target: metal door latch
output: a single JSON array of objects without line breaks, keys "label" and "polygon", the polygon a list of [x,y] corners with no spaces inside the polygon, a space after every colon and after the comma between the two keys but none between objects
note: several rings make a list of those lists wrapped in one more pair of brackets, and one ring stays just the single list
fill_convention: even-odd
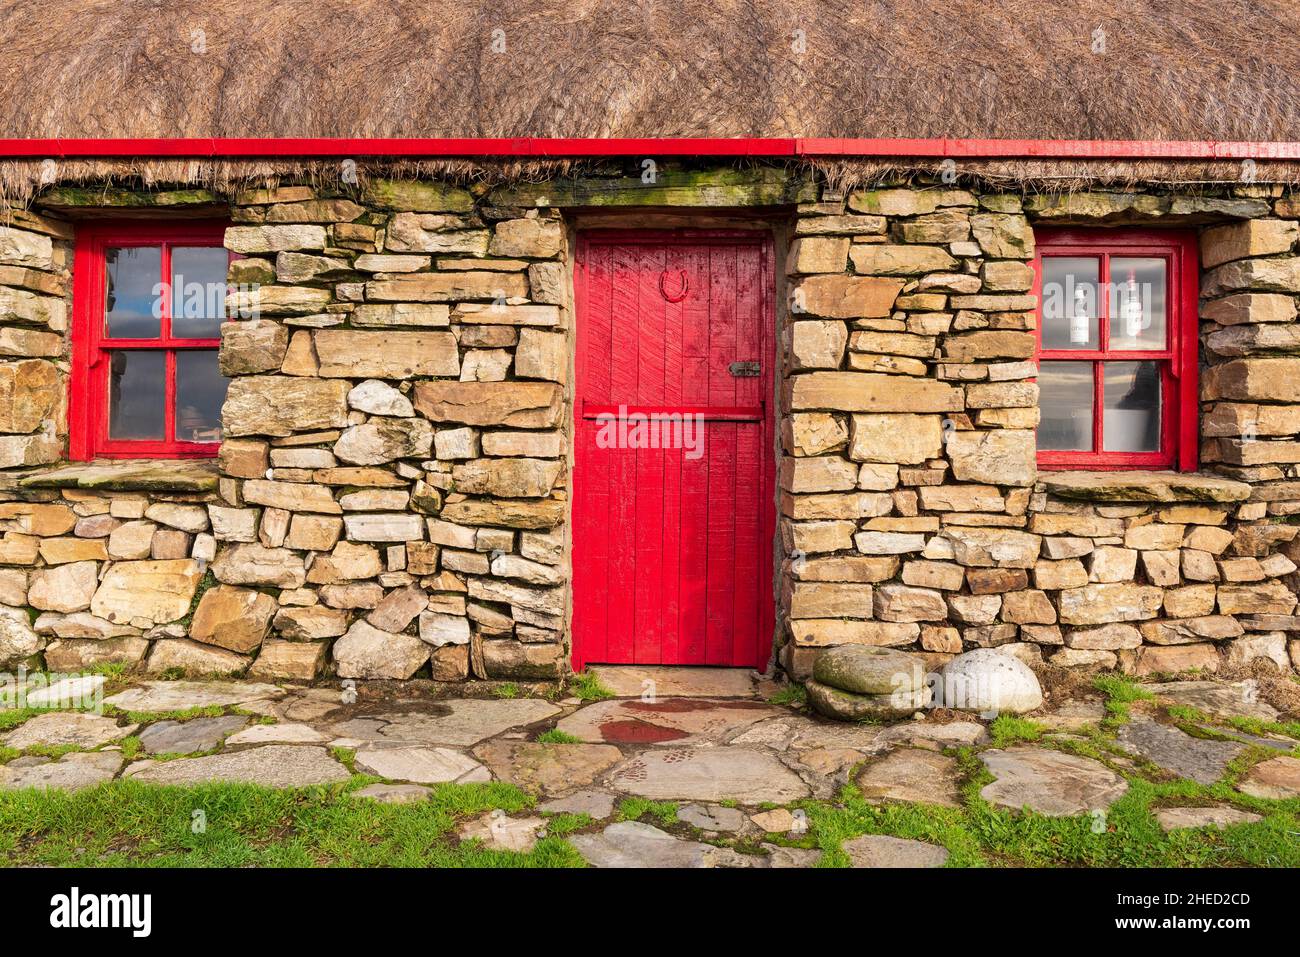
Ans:
[{"label": "metal door latch", "polygon": [[759,377],[761,368],[760,363],[756,361],[738,361],[730,364],[729,369],[730,374],[734,377]]}]

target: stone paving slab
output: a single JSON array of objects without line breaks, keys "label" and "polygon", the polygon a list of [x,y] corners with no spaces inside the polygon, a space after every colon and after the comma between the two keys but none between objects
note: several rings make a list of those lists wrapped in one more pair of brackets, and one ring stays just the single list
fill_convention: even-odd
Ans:
[{"label": "stone paving slab", "polygon": [[1279,756],[1260,763],[1251,768],[1238,785],[1238,791],[1257,797],[1280,800],[1300,797],[1300,759],[1287,756]]},{"label": "stone paving slab", "polygon": [[1182,777],[1204,785],[1212,784],[1222,776],[1228,764],[1247,749],[1244,744],[1206,739],[1192,736],[1175,727],[1144,719],[1135,719],[1119,730],[1117,737],[1120,747]]},{"label": "stone paving slab", "polygon": [[116,718],[84,712],[51,711],[36,715],[0,738],[0,744],[19,750],[35,747],[52,747],[73,746],[86,749],[95,748],[130,735],[140,726],[133,724],[119,726]]},{"label": "stone paving slab", "polygon": [[544,700],[521,698],[517,699],[448,699],[438,701],[434,710],[352,718],[332,724],[329,729],[340,738],[396,745],[427,745],[470,746],[511,729],[535,723],[559,715],[562,709]]},{"label": "stone paving slab", "polygon": [[492,811],[477,819],[462,824],[457,832],[461,840],[478,840],[489,849],[526,853],[533,849],[546,825],[546,821],[541,817],[511,818],[500,811]]},{"label": "stone paving slab", "polygon": [[747,860],[747,856],[728,849],[697,842],[682,840],[648,824],[628,821],[609,825],[600,832],[571,835],[568,840],[589,864],[598,868],[699,868],[764,866],[766,861],[762,859]]},{"label": "stone paving slab", "polygon": [[1280,715],[1277,710],[1259,698],[1253,681],[1227,683],[1210,681],[1179,681],[1145,686],[1163,702],[1190,706],[1219,717],[1242,717],[1273,721]]},{"label": "stone paving slab", "polygon": [[491,769],[496,778],[531,792],[553,795],[592,785],[601,774],[620,761],[624,755],[612,745],[564,744],[495,740],[481,744],[473,750],[474,755]]},{"label": "stone paving slab", "polygon": [[281,724],[255,724],[226,738],[226,746],[278,743],[295,744],[324,744],[327,739],[323,733],[304,723],[289,722]]},{"label": "stone paving slab", "polygon": [[1162,829],[1166,831],[1211,826],[1221,829],[1228,826],[1244,823],[1254,823],[1263,819],[1260,815],[1228,807],[1216,806],[1212,807],[1175,807],[1158,809],[1154,813]]},{"label": "stone paving slab", "polygon": [[213,750],[220,746],[227,735],[243,728],[249,720],[239,714],[213,717],[201,717],[183,721],[167,720],[154,723],[138,734],[143,751],[152,754],[186,754]]},{"label": "stone paving slab", "polygon": [[120,751],[71,752],[56,760],[43,759],[29,763],[20,764],[20,759],[0,768],[0,789],[11,790],[26,788],[59,789],[71,792],[112,779],[125,762]]},{"label": "stone paving slab", "polygon": [[842,847],[849,856],[854,868],[941,868],[950,855],[946,848],[924,842],[885,835],[864,835],[844,842]]},{"label": "stone paving slab", "polygon": [[980,790],[981,796],[990,803],[1016,811],[1025,807],[1047,816],[1069,816],[1108,808],[1128,790],[1128,782],[1096,760],[1051,750],[1020,746],[1004,750],[989,750],[980,753],[979,758],[997,779]]},{"label": "stone paving slab", "polygon": [[64,679],[46,687],[36,688],[26,692],[25,697],[28,706],[40,708],[49,707],[68,707],[93,700],[97,695],[101,694],[106,680],[103,675],[88,674]]},{"label": "stone paving slab", "polygon": [[491,780],[491,773],[478,762],[459,752],[448,748],[409,747],[367,749],[356,752],[355,764],[358,769],[388,779],[424,784],[451,782],[457,783],[484,782]]},{"label": "stone paving slab", "polygon": [[657,698],[674,697],[703,697],[708,698],[755,697],[755,674],[747,670],[735,668],[688,667],[676,666],[636,666],[592,665],[590,669],[602,685],[619,697],[639,698],[648,693]]},{"label": "stone paving slab", "polygon": [[431,789],[419,785],[409,784],[375,783],[348,793],[354,797],[370,799],[381,803],[396,804],[416,803],[422,801],[428,800],[432,793]]},{"label": "stone paving slab", "polygon": [[616,797],[609,792],[592,789],[585,789],[564,797],[537,804],[537,811],[548,813],[557,813],[586,814],[595,820],[601,820],[610,816],[613,812]]},{"label": "stone paving slab", "polygon": [[738,832],[745,826],[747,819],[743,812],[738,809],[719,805],[710,805],[688,804],[679,808],[676,815],[678,820],[705,831],[722,832]]},{"label": "stone paving slab", "polygon": [[322,747],[282,745],[267,746],[194,758],[184,758],[162,762],[147,760],[132,764],[123,774],[137,780],[161,784],[190,785],[217,781],[250,783],[273,787],[294,787],[347,781],[350,776],[349,771]]},{"label": "stone paving slab", "polygon": [[934,751],[918,749],[900,749],[868,765],[857,776],[857,785],[866,799],[885,799],[960,808],[961,798],[957,788],[958,766],[955,759]]},{"label": "stone paving slab", "polygon": [[272,684],[249,682],[219,681],[143,681],[139,685],[105,698],[105,703],[125,711],[158,712],[169,712],[216,706],[232,706],[260,700],[278,698],[285,694],[284,690]]},{"label": "stone paving slab", "polygon": [[646,744],[681,744],[703,739],[718,740],[727,734],[786,713],[783,709],[757,701],[692,698],[662,698],[652,702],[633,700],[608,700],[595,703],[579,710],[558,722],[557,729],[587,742],[637,745]]},{"label": "stone paving slab", "polygon": [[729,746],[709,748],[675,748],[648,750],[633,757],[617,768],[611,777],[610,783],[615,789],[639,796],[659,800],[679,799],[716,802],[729,799],[748,804],[769,802],[783,803],[810,795],[809,787],[770,752]]}]

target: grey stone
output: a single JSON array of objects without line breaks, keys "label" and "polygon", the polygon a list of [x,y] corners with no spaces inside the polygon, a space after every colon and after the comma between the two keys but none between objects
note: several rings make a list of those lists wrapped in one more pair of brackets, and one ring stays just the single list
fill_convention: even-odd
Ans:
[{"label": "grey stone", "polygon": [[1278,717],[1279,711],[1259,699],[1255,682],[1249,680],[1240,682],[1186,681],[1161,683],[1149,686],[1159,699],[1170,703],[1186,705],[1219,717],[1244,717],[1272,721]]},{"label": "grey stone", "polygon": [[750,804],[768,801],[782,803],[810,795],[809,787],[770,752],[728,746],[707,748],[668,748],[646,751],[628,760],[613,772],[610,783],[616,789],[647,798],[716,801],[731,799]]},{"label": "grey stone", "polygon": [[857,778],[858,788],[866,799],[884,799],[958,807],[962,804],[957,787],[958,769],[956,760],[937,752],[919,749],[900,749],[866,766]]},{"label": "grey stone", "polygon": [[142,749],[151,754],[186,754],[213,750],[220,746],[225,736],[244,727],[249,719],[238,715],[212,717],[200,717],[185,721],[166,720],[151,725],[139,734]]},{"label": "grey stone", "polygon": [[1260,815],[1222,806],[1211,807],[1177,807],[1156,809],[1154,813],[1162,829],[1166,831],[1211,826],[1219,829],[1237,824],[1258,822],[1262,819]]},{"label": "grey stone", "polygon": [[677,819],[705,831],[732,832],[741,830],[745,824],[746,816],[739,809],[716,805],[703,806],[698,804],[689,804],[677,809]]},{"label": "grey stone", "polygon": [[406,784],[375,783],[351,792],[351,796],[370,799],[381,803],[398,804],[416,803],[422,801],[428,800],[432,793],[431,789],[418,785]]},{"label": "grey stone", "polygon": [[268,745],[259,747],[194,758],[185,758],[164,762],[140,761],[127,769],[125,774],[137,780],[159,784],[186,785],[217,781],[249,783],[272,787],[297,787],[346,781],[350,776],[349,771],[322,747],[286,745]]},{"label": "grey stone", "polygon": [[863,645],[846,645],[828,649],[819,656],[814,665],[813,676],[818,682],[843,691],[866,695],[877,695],[913,691],[922,686],[926,670],[920,657],[886,648]]},{"label": "grey stone", "polygon": [[1105,810],[1129,789],[1126,781],[1097,761],[1056,751],[1027,747],[1016,747],[1005,750],[988,750],[979,754],[981,760],[997,779],[981,790],[981,796],[991,803],[1016,810],[1024,808],[1049,816],[1070,816],[1094,810]]},{"label": "grey stone", "polygon": [[754,683],[751,673],[743,669],[667,666],[601,665],[590,668],[600,683],[619,697],[641,697],[647,690],[647,681],[652,684],[654,697],[704,697],[709,698],[754,697]]},{"label": "grey stone", "polygon": [[463,824],[458,831],[461,840],[477,839],[486,847],[491,849],[525,853],[532,850],[546,824],[545,820],[539,817],[511,818],[500,810],[495,810],[473,821]]},{"label": "grey stone", "polygon": [[26,788],[55,789],[73,791],[112,779],[121,767],[123,760],[121,753],[116,751],[69,753],[54,761],[43,759],[39,762],[21,765],[16,760],[0,768],[0,789],[13,790]]},{"label": "grey stone", "polygon": [[543,802],[537,806],[537,810],[544,813],[556,813],[585,814],[596,820],[607,818],[613,813],[615,797],[608,792],[591,789],[576,792],[568,796]]},{"label": "grey stone", "polygon": [[809,703],[820,715],[845,721],[859,721],[865,719],[876,719],[887,720],[907,717],[928,705],[931,697],[929,688],[924,687],[916,691],[898,692],[892,694],[862,695],[840,690],[809,679],[805,684]]},{"label": "grey stone", "polygon": [[33,747],[50,747],[73,746],[85,749],[95,748],[130,735],[139,725],[119,726],[115,718],[88,713],[55,711],[36,715],[0,739],[5,746],[21,750]]},{"label": "grey stone", "polygon": [[321,744],[327,741],[327,736],[308,725],[299,723],[278,723],[274,724],[255,724],[226,738],[226,746],[278,743],[295,744]]},{"label": "grey stone", "polygon": [[759,846],[768,853],[767,866],[774,869],[801,868],[808,868],[815,867],[821,858],[821,851],[787,847],[768,843],[764,843]]},{"label": "grey stone", "polygon": [[82,703],[90,704],[101,694],[105,681],[104,676],[91,674],[63,679],[45,687],[27,691],[25,698],[28,707],[64,707]]},{"label": "grey stone", "polygon": [[701,843],[681,840],[653,826],[639,822],[629,821],[609,825],[602,832],[572,835],[569,840],[587,862],[596,868],[699,868],[749,866],[742,856],[728,849]]},{"label": "grey stone", "polygon": [[528,698],[512,699],[448,699],[438,701],[432,711],[388,714],[372,719],[351,720],[332,725],[330,730],[337,735],[392,745],[436,745],[469,746],[513,728],[534,723],[558,715],[561,709],[544,700]]},{"label": "grey stone", "polygon": [[357,768],[385,778],[424,784],[451,782],[461,783],[490,781],[491,776],[487,769],[469,757],[452,749],[412,747],[408,748],[371,748],[358,751],[355,758]]},{"label": "grey stone", "polygon": [[949,857],[947,848],[919,841],[883,835],[864,835],[842,843],[843,849],[849,855],[853,868],[933,868],[942,867]]},{"label": "grey stone", "polygon": [[1204,785],[1212,784],[1222,776],[1228,764],[1247,748],[1243,744],[1192,737],[1178,728],[1139,718],[1121,728],[1118,734],[1118,742],[1127,752],[1140,756],[1165,769]]},{"label": "grey stone", "polygon": [[284,691],[273,684],[249,682],[215,681],[172,681],[150,680],[105,699],[105,703],[123,710],[162,712],[178,711],[215,706],[228,706],[283,696]]}]

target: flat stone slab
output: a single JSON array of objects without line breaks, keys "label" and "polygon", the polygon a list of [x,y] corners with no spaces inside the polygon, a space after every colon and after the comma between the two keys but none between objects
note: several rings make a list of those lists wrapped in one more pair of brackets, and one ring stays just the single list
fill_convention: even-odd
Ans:
[{"label": "flat stone slab", "polygon": [[1300,797],[1300,759],[1287,756],[1279,756],[1256,765],[1249,770],[1238,785],[1237,790],[1255,797],[1279,800]]},{"label": "flat stone slab", "polygon": [[705,831],[724,832],[739,832],[745,825],[747,819],[744,813],[738,809],[719,805],[709,805],[689,804],[677,809],[677,819]]},{"label": "flat stone slab", "polygon": [[493,811],[475,820],[462,824],[458,831],[461,840],[479,840],[486,848],[523,853],[531,851],[539,839],[539,832],[545,828],[546,821],[540,817],[511,818],[500,811]]},{"label": "flat stone slab", "polygon": [[480,745],[474,749],[474,755],[491,769],[497,778],[531,792],[552,795],[592,785],[601,774],[624,758],[619,749],[611,745],[579,744],[564,744],[495,740]]},{"label": "flat stone slab", "polygon": [[748,804],[767,802],[782,803],[810,795],[809,787],[770,752],[729,746],[712,748],[671,748],[646,751],[630,759],[616,769],[609,783],[617,790],[652,799],[679,799],[716,802],[729,799]]},{"label": "flat stone slab", "polygon": [[1137,719],[1121,728],[1117,736],[1119,745],[1130,753],[1140,756],[1166,770],[1204,785],[1212,784],[1222,776],[1228,764],[1247,749],[1244,744],[1204,739],[1189,735],[1177,728],[1149,720]]},{"label": "flat stone slab", "polygon": [[1259,699],[1254,681],[1235,682],[1186,681],[1156,684],[1147,687],[1163,702],[1190,706],[1217,717],[1245,717],[1271,721],[1276,719],[1279,713],[1276,709]]},{"label": "flat stone slab", "polygon": [[36,715],[0,738],[0,743],[11,748],[22,750],[33,747],[52,747],[73,746],[86,749],[95,748],[130,735],[139,727],[133,724],[119,726],[116,718],[84,712],[53,711]]},{"label": "flat stone slab", "polygon": [[216,706],[230,706],[262,699],[276,698],[284,694],[283,689],[271,684],[251,682],[213,681],[145,681],[138,687],[133,687],[105,699],[105,703],[126,711],[169,712]]},{"label": "flat stone slab", "polygon": [[491,781],[491,776],[488,770],[476,761],[457,751],[445,748],[410,747],[406,748],[375,748],[358,751],[355,756],[355,764],[358,769],[389,779],[425,784],[449,782],[462,783]]},{"label": "flat stone slab", "polygon": [[1118,502],[1244,502],[1251,494],[1251,485],[1214,476],[1185,473],[1134,471],[1095,472],[1079,471],[1075,472],[1045,472],[1039,478],[1048,492],[1062,498],[1089,501]]},{"label": "flat stone slab", "polygon": [[786,847],[768,843],[764,843],[759,846],[768,853],[767,866],[774,869],[809,868],[817,866],[823,852],[817,850]]},{"label": "flat stone slab", "polygon": [[151,754],[185,754],[210,751],[220,746],[227,735],[244,727],[249,719],[240,715],[203,717],[182,721],[168,720],[154,723],[138,734],[143,750]]},{"label": "flat stone slab", "polygon": [[805,810],[797,809],[793,812],[785,808],[776,808],[771,810],[757,813],[750,816],[750,820],[763,831],[767,833],[782,833],[798,836],[808,832],[808,821]]},{"label": "flat stone slab", "polygon": [[776,750],[851,749],[866,752],[882,751],[885,746],[881,741],[883,729],[878,727],[843,723],[802,715],[786,714],[778,717],[765,719],[725,737],[726,743],[734,745],[767,747]]},{"label": "flat stone slab", "polygon": [[1069,816],[1108,808],[1128,790],[1127,782],[1102,764],[1091,759],[1041,748],[1018,747],[1005,750],[988,750],[980,753],[979,758],[997,779],[980,790],[981,796],[990,803],[1015,810],[1025,808],[1049,816]]},{"label": "flat stone slab", "polygon": [[853,868],[933,868],[942,867],[950,856],[946,848],[920,841],[884,835],[864,835],[844,842],[842,848],[849,855]]},{"label": "flat stone slab", "polygon": [[138,762],[127,769],[125,775],[137,780],[160,784],[187,785],[218,781],[249,783],[272,787],[297,787],[346,781],[350,776],[349,771],[322,747],[286,745],[269,745],[260,747],[193,758],[184,758],[164,762],[148,761]]},{"label": "flat stone slab", "polygon": [[547,801],[537,805],[537,811],[556,814],[562,813],[585,814],[595,820],[601,820],[610,816],[613,812],[615,801],[615,795],[605,791],[586,789],[564,797]]},{"label": "flat stone slab", "polygon": [[628,821],[609,825],[602,832],[571,835],[568,840],[589,864],[598,868],[699,868],[761,866],[765,861],[747,861],[734,851],[698,842],[682,840],[648,824]]},{"label": "flat stone slab", "polygon": [[640,700],[605,700],[582,708],[558,722],[557,729],[587,742],[625,744],[678,744],[698,740],[720,740],[726,735],[783,713],[782,709],[758,701],[693,698],[661,698],[653,703]]},{"label": "flat stone slab", "polygon": [[329,728],[336,736],[392,745],[430,745],[469,746],[513,728],[534,723],[562,713],[559,707],[540,699],[519,698],[515,699],[450,699],[438,701],[434,710],[426,712],[411,712],[359,717],[335,723]]},{"label": "flat stone slab", "polygon": [[866,799],[885,799],[957,807],[962,804],[957,787],[958,767],[955,759],[934,751],[918,749],[900,749],[866,766],[857,776],[857,785]]},{"label": "flat stone slab", "polygon": [[619,697],[641,697],[648,694],[654,698],[677,697],[696,697],[717,698],[740,697],[749,698],[755,696],[755,683],[752,671],[736,668],[635,666],[594,666],[590,669],[602,685]]},{"label": "flat stone slab", "polygon": [[306,724],[289,722],[281,724],[255,724],[226,738],[226,746],[277,743],[302,744],[322,744],[326,742],[326,735]]},{"label": "flat stone slab", "polygon": [[1260,815],[1229,807],[1215,806],[1213,807],[1178,807],[1157,809],[1154,813],[1162,829],[1166,831],[1211,826],[1221,829],[1235,824],[1252,823],[1262,820]]},{"label": "flat stone slab", "polygon": [[351,796],[373,800],[381,803],[396,804],[404,804],[415,803],[428,800],[432,792],[429,788],[413,784],[375,783],[351,792]]},{"label": "flat stone slab", "polygon": [[1104,703],[1097,701],[1068,701],[1056,709],[1045,714],[1032,716],[1031,720],[1038,724],[1055,731],[1077,731],[1086,727],[1098,725],[1106,716]]},{"label": "flat stone slab", "polygon": [[82,704],[88,705],[101,695],[106,680],[103,675],[90,674],[66,678],[45,687],[28,690],[25,695],[27,705],[36,708],[54,707],[70,707]]},{"label": "flat stone slab", "polygon": [[92,786],[111,779],[116,775],[124,762],[121,753],[117,751],[77,752],[67,754],[56,760],[18,766],[13,762],[0,768],[0,789],[13,790],[26,788],[55,789],[73,791]]},{"label": "flat stone slab", "polygon": [[981,744],[989,740],[985,725],[971,721],[956,721],[945,723],[922,721],[905,721],[879,730],[877,741],[882,744],[906,743],[923,746],[927,744],[943,747],[955,747]]}]

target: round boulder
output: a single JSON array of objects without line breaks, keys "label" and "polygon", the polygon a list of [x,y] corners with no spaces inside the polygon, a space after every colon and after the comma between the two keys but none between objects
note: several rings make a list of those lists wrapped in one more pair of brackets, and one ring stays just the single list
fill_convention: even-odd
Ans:
[{"label": "round boulder", "polygon": [[925,680],[925,669],[919,659],[905,653],[879,647],[860,645],[846,645],[829,649],[818,657],[814,665],[813,678],[818,682],[843,691],[866,695],[886,695],[898,691],[913,691],[922,686]]},{"label": "round boulder", "polygon": [[925,687],[916,690],[900,691],[889,694],[865,695],[841,690],[814,680],[808,680],[805,685],[809,702],[816,711],[824,716],[838,720],[857,721],[868,719],[888,720],[906,718],[927,705],[929,700],[929,689]]},{"label": "round boulder", "polygon": [[1044,703],[1041,688],[1035,673],[1020,660],[996,649],[986,648],[963,653],[950,661],[943,669],[942,705],[949,708],[983,713],[990,712],[1024,713],[1040,707]]}]

